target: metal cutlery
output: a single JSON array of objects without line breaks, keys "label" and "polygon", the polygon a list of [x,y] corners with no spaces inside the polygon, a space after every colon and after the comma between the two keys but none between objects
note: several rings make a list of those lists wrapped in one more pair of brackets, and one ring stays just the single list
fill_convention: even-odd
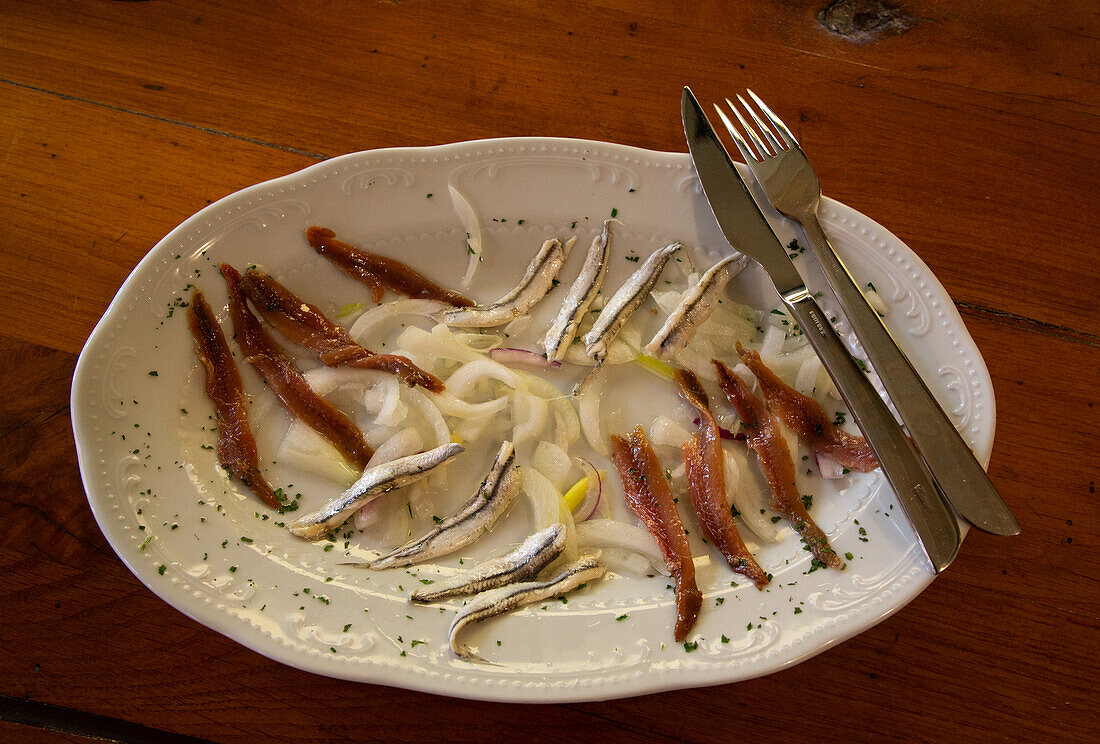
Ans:
[{"label": "metal cutlery", "polygon": [[795,319],[825,366],[879,461],[935,572],[943,570],[956,557],[960,543],[959,527],[954,514],[936,488],[930,472],[880,396],[857,365],[812,296],[787,253],[750,194],[742,178],[689,88],[683,89],[682,116],[692,160],[717,223],[731,245],[760,264],[768,274],[790,315]]},{"label": "metal cutlery", "polygon": [[725,101],[745,132],[745,138],[721,108],[716,109],[753,175],[774,208],[799,224],[847,318],[940,490],[965,519],[982,530],[1000,535],[1015,535],[1021,531],[1018,523],[965,442],[910,363],[831,246],[818,218],[821,196],[819,181],[800,145],[780,119],[750,90],[748,95],[760,110],[760,116],[740,94],[736,98],[755,126],[751,125],[728,97]]}]

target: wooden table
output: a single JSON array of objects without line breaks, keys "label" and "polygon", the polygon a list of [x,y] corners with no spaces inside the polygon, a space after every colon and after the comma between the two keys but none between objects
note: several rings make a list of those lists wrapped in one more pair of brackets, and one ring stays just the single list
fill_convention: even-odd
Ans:
[{"label": "wooden table", "polygon": [[[5,292],[0,297],[0,568],[0,741],[175,740],[174,735],[217,741],[440,741],[538,736],[547,740],[672,741],[776,740],[1092,741],[1098,727],[1097,451],[1100,294],[1095,245],[1099,169],[1097,71],[1100,25],[1094,2],[906,2],[904,11],[849,13],[851,3],[764,1],[752,3],[482,2],[463,7],[423,2],[9,2],[0,9],[0,268]],[[89,511],[77,467],[68,404],[72,370],[85,339],[132,267],[165,233],[201,207],[238,189],[353,150],[514,135],[558,135],[684,152],[678,105],[683,83],[709,101],[751,85],[795,123],[828,193],[890,227],[928,263],[952,295],[992,372],[1000,421],[989,472],[1024,527],[1016,539],[971,532],[956,563],[914,602],[881,625],[795,668],[747,683],[599,703],[546,706],[477,703],[322,678],[279,665],[187,619],[140,585],[107,546]]]}]

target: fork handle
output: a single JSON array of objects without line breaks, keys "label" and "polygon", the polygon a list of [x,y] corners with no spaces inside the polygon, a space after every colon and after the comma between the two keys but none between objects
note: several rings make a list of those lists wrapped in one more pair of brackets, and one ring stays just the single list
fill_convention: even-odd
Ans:
[{"label": "fork handle", "polygon": [[927,467],[883,400],[860,369],[819,306],[807,290],[803,288],[783,297],[784,302],[821,360],[871,447],[880,464],[936,573],[947,567],[958,552],[961,539],[956,518],[938,490]]},{"label": "fork handle", "polygon": [[973,454],[856,284],[850,273],[832,247],[816,215],[812,214],[801,222],[806,237],[838,301],[916,446],[943,493],[965,519],[980,529],[997,535],[1014,535],[1020,533],[1020,526]]}]

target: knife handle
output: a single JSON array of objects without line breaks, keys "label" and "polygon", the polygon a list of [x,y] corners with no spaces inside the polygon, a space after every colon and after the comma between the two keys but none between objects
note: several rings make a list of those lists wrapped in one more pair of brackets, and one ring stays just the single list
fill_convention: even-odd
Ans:
[{"label": "knife handle", "polygon": [[1020,533],[1020,526],[967,445],[860,290],[829,242],[816,216],[801,222],[807,238],[840,305],[921,455],[943,493],[966,520],[983,530],[1000,535],[1014,535]]},{"label": "knife handle", "polygon": [[936,573],[947,567],[958,553],[961,539],[957,520],[937,488],[929,470],[883,400],[857,365],[820,307],[805,287],[783,295],[783,301],[823,363],[877,458]]}]

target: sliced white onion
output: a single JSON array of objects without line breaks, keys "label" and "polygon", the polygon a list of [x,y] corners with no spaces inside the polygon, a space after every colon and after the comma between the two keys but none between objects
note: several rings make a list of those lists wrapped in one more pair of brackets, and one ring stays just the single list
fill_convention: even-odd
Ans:
[{"label": "sliced white onion", "polygon": [[770,510],[768,499],[770,492],[761,490],[749,475],[747,456],[731,447],[723,446],[725,480],[727,501],[735,506],[743,522],[764,542],[773,543],[778,541],[779,531],[769,518]]},{"label": "sliced white onion", "polygon": [[878,292],[872,285],[868,285],[863,289],[863,293],[868,303],[881,317],[885,317],[889,311],[889,307]]},{"label": "sliced white onion", "polygon": [[562,500],[560,492],[554,487],[553,483],[535,468],[531,467],[521,467],[520,471],[522,488],[531,504],[535,525],[535,530],[542,530],[559,521],[559,504]]},{"label": "sliced white onion", "polygon": [[457,333],[452,332],[454,339],[467,348],[477,352],[485,353],[502,346],[503,340],[500,336],[490,333],[459,332]]},{"label": "sliced white onion", "polygon": [[388,549],[404,543],[411,535],[412,516],[407,495],[401,491],[386,494],[360,509],[355,516],[355,526],[363,531],[362,539],[366,544],[375,545]]},{"label": "sliced white onion", "polygon": [[425,485],[426,481],[420,481],[412,484],[406,489],[406,494],[408,499],[408,503],[414,518],[419,519],[425,518],[435,512],[435,505],[429,494],[429,490]]},{"label": "sliced white onion", "polygon": [[532,460],[533,466],[549,479],[559,491],[564,489],[567,484],[569,475],[573,468],[573,463],[566,451],[557,445],[547,441],[540,441],[535,449]]},{"label": "sliced white onion", "polygon": [[524,332],[530,325],[532,321],[532,317],[528,314],[518,317],[504,326],[503,331],[505,338],[514,337]]},{"label": "sliced white onion", "polygon": [[278,448],[275,458],[277,462],[308,472],[347,486],[356,480],[359,474],[348,464],[336,448],[327,440],[307,425],[295,419],[291,424]]},{"label": "sliced white onion", "polygon": [[346,367],[332,367],[322,366],[304,372],[303,376],[314,392],[324,397],[340,389],[350,388],[355,389],[363,389],[393,376],[381,371]]},{"label": "sliced white onion", "polygon": [[561,563],[570,563],[577,559],[579,545],[577,535],[577,528],[573,517],[563,499],[560,495],[557,500],[558,502],[558,519],[566,528],[565,544],[561,555],[558,560]]},{"label": "sliced white onion", "polygon": [[611,519],[593,519],[576,524],[578,544],[581,549],[619,549],[632,551],[646,558],[652,568],[663,574],[668,574],[664,558],[653,536],[644,528]]},{"label": "sliced white onion", "polygon": [[545,398],[549,401],[555,424],[555,443],[564,450],[568,450],[581,436],[581,425],[575,409],[570,400],[571,396],[566,395],[551,382],[531,373],[517,371],[519,378],[526,386],[528,392]]},{"label": "sliced white onion", "polygon": [[461,192],[454,186],[449,184],[448,187],[453,207],[466,232],[466,242],[469,255],[469,261],[462,283],[464,289],[469,287],[472,281],[478,265],[482,258],[483,249],[482,244],[482,233],[479,219],[471,204]]},{"label": "sliced white onion", "polygon": [[581,428],[578,416],[568,399],[562,398],[551,399],[550,404],[554,419],[555,431],[555,444],[566,451],[581,437]]},{"label": "sliced white onion", "polygon": [[709,357],[698,353],[694,348],[695,344],[691,344],[677,349],[673,357],[680,366],[690,370],[703,380],[717,381],[717,373]]},{"label": "sliced white onion", "polygon": [[400,315],[412,315],[426,317],[447,305],[435,300],[408,298],[403,298],[376,306],[363,313],[349,329],[349,333],[353,339],[366,345],[365,340],[372,338],[385,322]]},{"label": "sliced white onion", "polygon": [[418,327],[412,326],[405,329],[396,339],[397,345],[414,353],[434,359],[448,360],[462,363],[484,358],[484,354],[473,349],[459,342],[446,326],[438,325],[430,332]]},{"label": "sliced white onion", "polygon": [[818,357],[814,355],[802,363],[795,380],[794,388],[803,395],[813,396],[817,377],[822,365]]},{"label": "sliced white onion", "polygon": [[492,379],[497,380],[514,389],[524,389],[523,381],[514,371],[498,362],[483,357],[465,363],[454,372],[446,381],[446,389],[456,397],[463,397],[469,394],[479,382]]},{"label": "sliced white onion", "polygon": [[506,438],[503,433],[511,427],[510,419],[502,416],[484,416],[476,418],[464,419],[454,428],[454,434],[462,441],[475,441],[485,438],[489,438],[499,434],[501,439]]},{"label": "sliced white onion", "polygon": [[682,443],[691,437],[691,433],[678,423],[663,415],[658,415],[650,426],[650,440],[653,445],[661,445],[679,448]]},{"label": "sliced white onion", "polygon": [[528,393],[517,391],[514,396],[513,415],[514,430],[513,435],[513,442],[517,444],[537,438],[546,426],[549,420],[549,405],[545,399]]},{"label": "sliced white onion", "polygon": [[355,512],[354,519],[354,525],[357,530],[363,530],[375,523],[380,519],[385,508],[383,499],[379,498],[371,501]]},{"label": "sliced white onion", "polygon": [[766,329],[763,341],[759,350],[760,356],[769,364],[781,353],[786,335],[784,327],[775,325],[768,325]]},{"label": "sliced white onion", "polygon": [[388,378],[379,382],[372,390],[380,395],[380,406],[374,421],[375,425],[390,426],[395,426],[405,421],[408,411],[408,406],[401,401],[401,384],[395,377],[389,376]]},{"label": "sliced white onion", "polygon": [[627,323],[620,332],[618,337],[633,353],[631,357],[631,362],[641,350],[643,345],[641,330],[636,323]]},{"label": "sliced white onion", "polygon": [[400,429],[397,427],[381,426],[370,426],[370,420],[374,417],[372,416],[360,416],[356,417],[355,421],[363,433],[368,445],[375,449],[383,444],[396,433]]},{"label": "sliced white onion", "polygon": [[396,433],[376,448],[368,463],[369,468],[399,458],[415,454],[423,448],[423,439],[419,432],[413,427],[406,427]]},{"label": "sliced white onion", "polygon": [[588,443],[596,451],[605,456],[610,452],[610,448],[602,430],[602,424],[601,420],[604,377],[601,373],[597,372],[595,379],[590,380],[577,396],[581,428]]},{"label": "sliced white onion", "polygon": [[501,412],[509,405],[509,396],[505,395],[482,403],[471,403],[458,399],[449,389],[442,392],[430,394],[430,396],[440,411],[446,415],[466,419],[487,417]]},{"label": "sliced white onion", "polygon": [[617,573],[638,576],[652,575],[653,569],[650,559],[636,552],[622,549],[604,548],[601,551],[602,562],[611,570]]},{"label": "sliced white onion", "polygon": [[[442,446],[451,442],[451,433],[440,411],[427,395],[422,392],[417,388],[404,388],[403,395],[407,399],[409,406],[418,411],[435,436],[435,442],[432,447]],[[446,472],[446,468],[441,468],[438,472]]]}]

